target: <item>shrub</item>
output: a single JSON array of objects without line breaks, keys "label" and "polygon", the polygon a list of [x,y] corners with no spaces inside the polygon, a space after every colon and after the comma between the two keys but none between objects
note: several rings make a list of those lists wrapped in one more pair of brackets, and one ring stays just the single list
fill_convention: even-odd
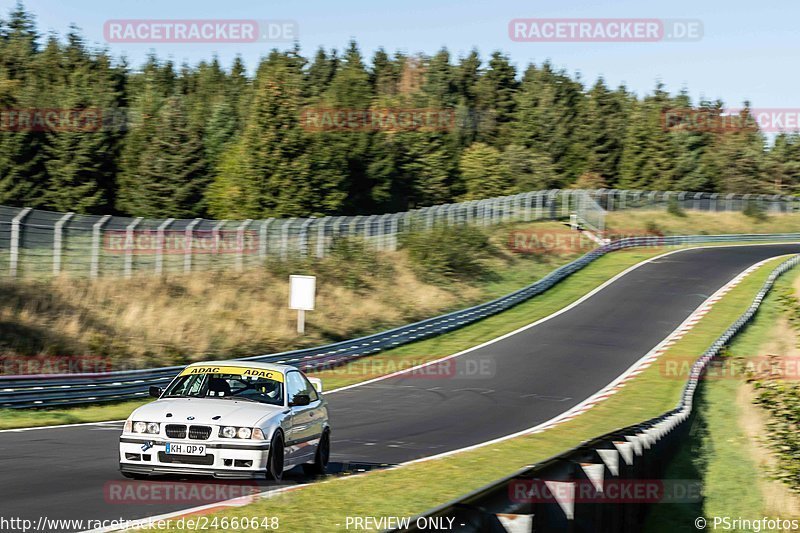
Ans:
[{"label": "shrub", "polygon": [[489,273],[483,262],[494,252],[487,235],[479,229],[472,226],[459,226],[457,227],[439,227],[429,230],[412,231],[402,236],[401,244],[407,251],[414,268],[423,279],[427,278],[437,282],[452,280],[482,279]]},{"label": "shrub", "polygon": [[745,205],[743,210],[743,214],[759,222],[762,222],[768,219],[767,213],[761,205],[760,202],[748,200]]},{"label": "shrub", "polygon": [[667,212],[672,215],[679,217],[686,217],[686,213],[675,196],[669,198],[667,205]]}]

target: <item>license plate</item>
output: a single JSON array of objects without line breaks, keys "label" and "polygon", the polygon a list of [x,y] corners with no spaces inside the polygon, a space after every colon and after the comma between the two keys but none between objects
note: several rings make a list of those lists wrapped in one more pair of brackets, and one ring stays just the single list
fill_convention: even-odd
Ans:
[{"label": "license plate", "polygon": [[206,453],[206,445],[183,444],[166,443],[166,454],[204,456]]}]

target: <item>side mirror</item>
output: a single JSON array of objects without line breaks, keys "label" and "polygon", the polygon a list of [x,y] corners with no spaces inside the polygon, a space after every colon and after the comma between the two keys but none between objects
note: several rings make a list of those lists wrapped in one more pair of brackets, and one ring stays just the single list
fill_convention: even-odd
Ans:
[{"label": "side mirror", "polygon": [[149,396],[156,398],[159,398],[162,394],[163,391],[162,388],[155,386],[150,386],[149,389]]},{"label": "side mirror", "polygon": [[295,395],[290,403],[290,407],[306,406],[310,404],[311,400],[309,395],[300,394]]},{"label": "side mirror", "polygon": [[321,379],[317,378],[313,378],[309,377],[308,380],[313,386],[315,390],[319,393],[323,392],[323,387]]}]

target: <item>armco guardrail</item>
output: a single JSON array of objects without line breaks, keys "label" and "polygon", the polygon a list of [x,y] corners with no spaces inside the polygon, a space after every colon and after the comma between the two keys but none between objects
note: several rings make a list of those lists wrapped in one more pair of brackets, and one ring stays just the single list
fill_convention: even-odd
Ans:
[{"label": "armco guardrail", "polygon": [[[699,243],[761,241],[800,241],[800,233],[739,235],[647,237],[621,239],[596,249],[574,261],[557,269],[534,283],[517,291],[483,304],[360,338],[312,348],[251,357],[242,359],[295,365],[304,370],[314,370],[338,365],[391,348],[454,330],[505,310],[541,293],[608,252],[625,248],[648,246],[672,246]],[[154,369],[121,371],[98,374],[76,374],[57,376],[12,376],[0,377],[0,407],[15,408],[74,405],[141,398],[147,396],[149,386],[167,384],[181,367],[176,366]]]},{"label": "armco guardrail", "polygon": [[666,497],[671,503],[698,502],[701,495],[699,482],[691,480],[662,480],[665,467],[680,445],[681,437],[688,433],[694,395],[701,377],[709,362],[751,319],[779,276],[800,263],[800,255],[795,255],[777,267],[768,278],[749,307],[705,352],[692,366],[687,383],[675,408],[653,419],[617,430],[586,442],[570,450],[523,470],[410,520],[408,526],[394,531],[429,531],[420,526],[424,523],[454,523],[453,532],[532,532],[569,531],[574,533],[589,532],[640,532],[649,506]]}]

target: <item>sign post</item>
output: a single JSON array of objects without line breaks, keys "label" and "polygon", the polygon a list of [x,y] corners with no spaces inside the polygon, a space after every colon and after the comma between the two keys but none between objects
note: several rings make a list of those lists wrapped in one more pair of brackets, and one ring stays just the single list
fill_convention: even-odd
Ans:
[{"label": "sign post", "polygon": [[316,280],[315,276],[290,275],[290,297],[289,308],[298,311],[297,330],[298,334],[304,334],[305,330],[305,311],[314,310],[315,302],[315,298]]}]

